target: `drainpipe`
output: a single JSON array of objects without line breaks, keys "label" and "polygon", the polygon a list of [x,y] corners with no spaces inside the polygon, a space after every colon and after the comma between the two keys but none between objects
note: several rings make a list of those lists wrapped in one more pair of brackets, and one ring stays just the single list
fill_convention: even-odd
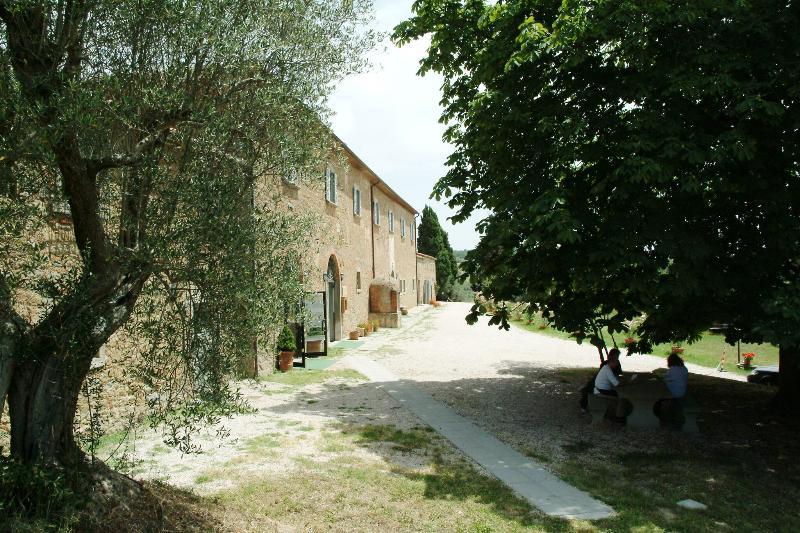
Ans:
[{"label": "drainpipe", "polygon": [[370,188],[370,204],[371,222],[370,220],[371,228],[371,238],[372,260],[372,275],[374,280],[376,276],[375,255],[375,216],[374,209],[375,205],[374,198],[374,194],[373,190],[376,184],[374,182]]},{"label": "drainpipe", "polygon": [[420,214],[418,213],[414,215],[414,225],[412,229],[412,236],[414,239],[413,244],[414,248],[415,266],[415,286],[414,288],[416,295],[417,304],[420,305],[419,286],[418,270],[417,241],[416,229],[417,227],[417,218]]}]

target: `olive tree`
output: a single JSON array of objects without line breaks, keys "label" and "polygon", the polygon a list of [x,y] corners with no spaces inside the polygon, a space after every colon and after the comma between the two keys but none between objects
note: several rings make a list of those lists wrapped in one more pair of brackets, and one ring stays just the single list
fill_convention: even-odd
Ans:
[{"label": "olive tree", "polygon": [[[72,434],[77,398],[93,358],[113,334],[127,324],[142,348],[140,376],[153,391],[149,399],[180,419],[196,420],[209,412],[203,401],[222,403],[231,398],[224,385],[227,376],[265,326],[279,318],[288,301],[295,301],[301,288],[298,239],[306,232],[304,226],[272,201],[253,201],[266,177],[291,171],[310,177],[329,145],[325,128],[326,100],[336,81],[359,68],[374,36],[361,27],[371,17],[368,0],[185,1],[171,0],[0,1],[0,233],[3,237],[0,276],[0,401],[8,397],[12,455],[20,460],[69,464],[81,457]],[[69,214],[76,253],[56,260],[38,246],[55,210]]]}]

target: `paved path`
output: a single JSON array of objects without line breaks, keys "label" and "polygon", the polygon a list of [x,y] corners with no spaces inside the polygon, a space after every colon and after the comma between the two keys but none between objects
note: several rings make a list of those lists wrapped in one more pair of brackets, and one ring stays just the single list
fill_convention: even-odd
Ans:
[{"label": "paved path", "polygon": [[383,387],[386,392],[426,423],[435,429],[463,452],[511,488],[519,495],[548,515],[564,518],[592,520],[606,518],[614,515],[613,509],[561,480],[549,472],[540,464],[524,456],[430,396],[408,381],[400,380],[385,368],[366,356],[352,356],[347,359],[349,365]]}]

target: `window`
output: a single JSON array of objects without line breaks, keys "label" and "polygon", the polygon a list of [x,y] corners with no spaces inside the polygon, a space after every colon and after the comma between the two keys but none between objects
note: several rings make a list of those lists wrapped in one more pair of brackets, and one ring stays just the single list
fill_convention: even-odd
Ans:
[{"label": "window", "polygon": [[362,272],[358,271],[356,273],[356,288],[358,292],[360,292],[362,287],[361,280],[361,273]]},{"label": "window", "polygon": [[393,212],[390,208],[388,211],[388,220],[389,232],[394,232],[394,216]]},{"label": "window", "polygon": [[416,226],[417,225],[413,224],[411,226],[411,242],[414,242],[415,240]]},{"label": "window", "polygon": [[406,281],[404,280],[400,280],[400,292],[403,293],[405,292],[406,288]]},{"label": "window", "polygon": [[353,214],[359,216],[361,215],[361,192],[359,188],[354,185],[353,188]]},{"label": "window", "polygon": [[401,217],[401,238],[403,238],[403,240],[406,236],[406,219],[403,217]]},{"label": "window", "polygon": [[375,225],[380,225],[380,209],[379,202],[377,201],[373,201],[372,210],[373,208],[373,221]]},{"label": "window", "polygon": [[326,187],[325,191],[326,195],[326,200],[333,204],[337,204],[337,176],[334,172],[330,170],[326,170],[326,179],[325,183]]}]

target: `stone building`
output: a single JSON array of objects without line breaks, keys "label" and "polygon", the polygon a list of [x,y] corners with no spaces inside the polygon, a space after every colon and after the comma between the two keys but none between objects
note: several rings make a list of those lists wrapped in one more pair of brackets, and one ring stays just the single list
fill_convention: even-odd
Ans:
[{"label": "stone building", "polygon": [[[331,155],[324,170],[325,187],[314,187],[286,179],[280,179],[286,206],[301,213],[319,214],[318,250],[309,250],[316,270],[307,281],[311,290],[317,291],[320,299],[307,305],[322,307],[321,297],[324,292],[328,341],[346,339],[349,332],[367,320],[379,320],[385,327],[399,325],[401,307],[410,308],[435,298],[435,259],[416,252],[416,219],[418,212],[375,173],[342,141],[336,138],[344,157]],[[373,297],[371,304],[370,292],[373,287]]]}]

